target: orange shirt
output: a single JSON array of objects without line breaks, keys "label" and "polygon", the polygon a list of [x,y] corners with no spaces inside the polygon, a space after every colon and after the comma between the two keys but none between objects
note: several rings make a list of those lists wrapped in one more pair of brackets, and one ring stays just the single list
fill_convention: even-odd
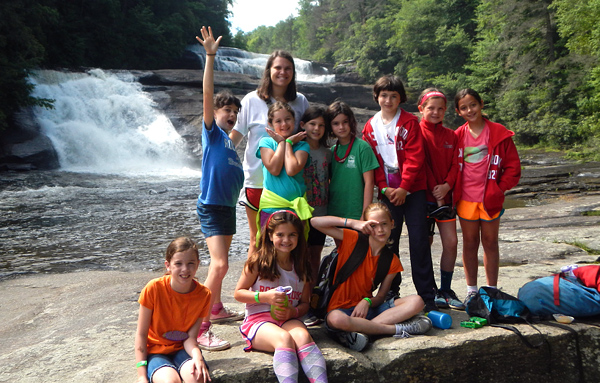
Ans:
[{"label": "orange shirt", "polygon": [[[330,300],[327,311],[329,312],[335,309],[342,308],[350,308],[355,306],[365,297],[372,297],[372,293],[371,289],[376,273],[379,256],[373,256],[370,247],[363,262],[348,279],[335,290]],[[358,237],[357,231],[344,229],[343,241],[338,249],[338,262],[336,268],[336,276],[342,266],[349,257],[356,244]],[[394,256],[392,260],[388,274],[394,274],[403,271],[403,268],[398,257]]]},{"label": "orange shirt", "polygon": [[191,292],[184,294],[179,293],[173,290],[170,285],[171,275],[165,276],[151,280],[143,289],[138,300],[140,304],[153,311],[147,341],[148,354],[169,354],[183,349],[183,341],[173,341],[166,339],[161,335],[169,331],[179,331],[188,332],[198,319],[208,316],[211,297],[211,291],[205,286],[194,280],[195,287]]}]

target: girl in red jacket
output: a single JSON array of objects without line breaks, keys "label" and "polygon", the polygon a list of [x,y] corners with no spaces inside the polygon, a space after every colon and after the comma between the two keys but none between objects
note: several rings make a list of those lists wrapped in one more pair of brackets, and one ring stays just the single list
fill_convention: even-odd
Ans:
[{"label": "girl in red jacket", "polygon": [[515,134],[500,124],[489,121],[482,113],[483,101],[477,92],[471,89],[464,89],[455,94],[455,111],[468,122],[456,130],[459,148],[458,154],[459,172],[455,186],[454,197],[463,235],[463,262],[467,285],[467,295],[465,303],[477,292],[478,248],[481,241],[484,251],[484,266],[488,286],[496,289],[499,269],[499,255],[498,238],[500,218],[504,211],[503,206],[505,192],[517,185],[521,175],[520,159],[512,138]]},{"label": "girl in red jacket", "polygon": [[457,243],[456,214],[453,204],[453,191],[458,171],[457,152],[458,148],[457,139],[454,131],[442,125],[447,106],[446,96],[436,88],[428,88],[423,91],[419,97],[418,108],[422,115],[420,123],[425,152],[425,171],[427,178],[427,187],[426,194],[427,198],[429,237],[430,245],[433,241],[434,229],[437,224],[442,245],[442,252],[440,262],[440,287],[437,291],[435,301],[438,308],[449,308],[464,310],[465,306],[451,288],[451,284],[457,255]]}]

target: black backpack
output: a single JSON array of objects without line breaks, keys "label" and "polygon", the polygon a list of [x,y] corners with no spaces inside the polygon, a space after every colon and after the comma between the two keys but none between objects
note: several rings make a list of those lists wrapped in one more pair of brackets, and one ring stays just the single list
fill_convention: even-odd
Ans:
[{"label": "black backpack", "polygon": [[[328,255],[324,256],[321,260],[317,282],[312,292],[310,303],[311,312],[316,318],[323,319],[326,315],[330,299],[337,287],[347,280],[351,275],[363,262],[367,253],[369,246],[368,236],[359,233],[357,242],[351,254],[348,259],[340,269],[334,282],[335,271],[337,266],[338,256],[337,248]],[[394,255],[385,245],[380,254],[375,278],[373,284],[372,290],[375,290],[388,274],[392,259]]]},{"label": "black backpack", "polygon": [[[480,287],[479,292],[469,300],[466,305],[466,311],[468,315],[487,319],[490,326],[502,328],[512,331],[520,337],[524,344],[531,348],[540,348],[544,343],[544,337],[540,330],[531,323],[533,318],[527,306],[519,299],[498,289],[487,287]],[[541,340],[535,344],[528,341],[527,338],[515,327],[504,323],[526,323],[534,329],[540,334]]]}]

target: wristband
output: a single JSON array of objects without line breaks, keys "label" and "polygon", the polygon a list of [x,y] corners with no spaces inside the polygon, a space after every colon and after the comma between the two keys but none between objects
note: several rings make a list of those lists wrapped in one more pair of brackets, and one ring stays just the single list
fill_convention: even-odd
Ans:
[{"label": "wristband", "polygon": [[147,364],[147,360],[142,360],[144,361],[141,361],[137,363],[136,364],[136,368],[142,367],[143,366],[147,366],[148,362]]},{"label": "wristband", "polygon": [[384,195],[385,195],[385,191],[386,191],[388,187],[385,187],[381,189],[381,193]]},{"label": "wristband", "polygon": [[363,298],[365,300],[369,303],[369,307],[371,307],[372,303],[371,299],[367,297]]},{"label": "wristband", "polygon": [[260,303],[259,298],[259,293],[258,290],[255,294],[254,298],[257,303]]},{"label": "wristband", "polygon": [[292,140],[288,138],[289,139],[285,139],[286,142],[293,146],[293,144],[294,144]]},{"label": "wristband", "polygon": [[347,220],[349,219],[346,218],[344,223],[344,227],[347,227]]},{"label": "wristband", "polygon": [[206,56],[216,56],[216,53],[212,54],[210,54],[206,53]]}]

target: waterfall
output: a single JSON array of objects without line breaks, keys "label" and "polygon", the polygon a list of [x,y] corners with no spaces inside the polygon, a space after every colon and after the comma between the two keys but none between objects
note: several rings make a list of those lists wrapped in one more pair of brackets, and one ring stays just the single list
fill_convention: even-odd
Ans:
[{"label": "waterfall", "polygon": [[[247,74],[258,78],[262,77],[269,55],[249,52],[235,48],[225,47],[219,47],[215,61],[215,70],[220,71]],[[335,75],[329,73],[328,69],[318,65],[310,61],[294,58],[294,62],[296,70],[296,78],[298,82],[330,83],[335,81]],[[196,57],[200,62],[202,68],[204,68],[205,58],[205,49],[199,44],[194,44],[187,47],[186,49],[196,55]]]},{"label": "waterfall", "polygon": [[182,139],[176,131],[168,118],[154,108],[154,103],[129,73],[107,73],[99,69],[93,69],[85,73],[66,73],[55,71],[36,71],[29,80],[36,86],[32,96],[54,100],[54,109],[36,108],[35,115],[43,131],[51,140],[57,152],[62,170],[79,172],[123,174],[172,173],[186,168],[188,161],[185,147]]}]

